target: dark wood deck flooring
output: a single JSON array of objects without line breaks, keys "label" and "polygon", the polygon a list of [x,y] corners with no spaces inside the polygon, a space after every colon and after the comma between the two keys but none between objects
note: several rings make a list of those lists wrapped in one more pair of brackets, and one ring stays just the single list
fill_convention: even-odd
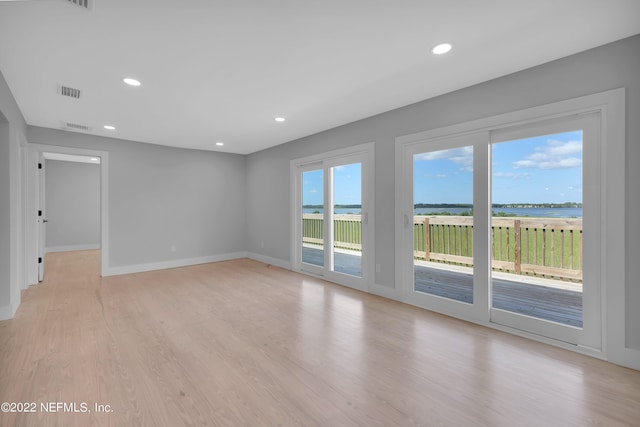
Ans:
[{"label": "dark wood deck flooring", "polygon": [[[582,293],[575,291],[550,287],[539,284],[525,283],[503,279],[493,278],[493,298],[492,307],[573,326],[582,327]],[[421,266],[415,266],[415,290],[472,304],[473,298],[473,292],[472,288],[473,278],[471,274]]]},{"label": "dark wood deck flooring", "polygon": [[[582,292],[550,287],[540,284],[524,283],[502,279],[493,278],[493,296],[492,307],[577,327],[582,327]],[[473,303],[472,275],[466,273],[422,266],[415,266],[415,290],[433,295],[469,303]],[[335,253],[334,267],[336,271],[359,276],[362,274],[360,256],[342,253]],[[315,248],[303,247],[303,261],[317,265],[322,263],[322,250]]]},{"label": "dark wood deck flooring", "polygon": [[[362,266],[361,257],[359,256],[346,253],[334,252],[335,259],[334,260],[334,271],[351,275],[362,277]],[[303,247],[303,257],[302,255],[303,262],[323,266],[324,257],[323,252],[321,249],[313,247]]]}]

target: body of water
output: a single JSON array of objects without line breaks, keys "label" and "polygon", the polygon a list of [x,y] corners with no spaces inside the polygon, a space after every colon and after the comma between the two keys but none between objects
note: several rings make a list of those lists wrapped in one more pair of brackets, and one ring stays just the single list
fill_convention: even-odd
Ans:
[{"label": "body of water", "polygon": [[[582,208],[493,208],[493,212],[498,213],[504,213],[508,215],[518,216],[539,217],[562,218],[582,218]],[[432,213],[437,214],[443,212],[448,212],[452,214],[459,214],[464,212],[468,212],[469,208],[418,208],[414,210],[414,215]]]},{"label": "body of water", "polygon": [[[361,214],[361,209],[359,208],[340,208],[334,210],[334,213],[339,214]],[[303,212],[304,214],[311,213],[323,213],[323,209],[321,208],[303,208]]]},{"label": "body of water", "polygon": [[[510,215],[519,216],[561,218],[582,218],[582,208],[494,208],[493,211],[497,213],[501,212]],[[444,212],[448,212],[454,215],[469,211],[465,208],[419,208],[414,210],[414,215],[423,214],[438,214]],[[341,214],[361,214],[360,208],[349,208],[347,209],[336,209],[334,213]],[[313,213],[317,211],[321,214],[323,209],[313,208],[311,209],[303,209],[303,213]]]}]

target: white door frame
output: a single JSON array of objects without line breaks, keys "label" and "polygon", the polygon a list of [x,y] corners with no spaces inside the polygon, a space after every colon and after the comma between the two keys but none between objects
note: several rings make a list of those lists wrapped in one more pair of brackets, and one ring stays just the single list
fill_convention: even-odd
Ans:
[{"label": "white door frame", "polygon": [[27,289],[29,285],[28,275],[27,273],[31,264],[28,255],[28,228],[27,224],[28,200],[28,185],[29,145],[25,137],[21,135],[20,140],[20,189],[19,193],[20,201],[20,215],[21,219],[19,239],[20,239],[20,255],[21,263],[19,277],[20,289]]},{"label": "white door frame", "polygon": [[81,148],[38,144],[29,144],[27,175],[28,179],[26,191],[27,195],[27,212],[25,212],[25,224],[27,224],[27,256],[28,260],[27,279],[28,283],[32,285],[38,283],[38,226],[38,218],[37,214],[39,202],[40,192],[45,190],[40,188],[40,182],[38,174],[38,163],[43,152],[95,157],[100,157],[100,181],[101,241],[101,275],[104,276],[109,267],[108,210],[108,173],[109,169],[108,152]]}]

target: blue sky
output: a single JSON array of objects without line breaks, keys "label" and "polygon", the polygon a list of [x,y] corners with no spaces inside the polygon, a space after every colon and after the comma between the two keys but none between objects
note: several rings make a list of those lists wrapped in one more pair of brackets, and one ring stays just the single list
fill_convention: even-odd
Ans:
[{"label": "blue sky", "polygon": [[[492,144],[492,203],[549,203],[582,202],[582,131],[576,131]],[[473,150],[472,146],[414,155],[414,203],[460,203],[471,204],[473,196]],[[334,174],[335,204],[361,204],[361,163],[333,167]],[[323,205],[323,170],[315,170],[303,173],[303,205]]]},{"label": "blue sky", "polygon": [[[549,203],[582,202],[582,131],[576,131],[492,144],[492,203]],[[472,146],[454,149],[414,155],[414,203],[471,203],[473,194],[473,153]]]},{"label": "blue sky", "polygon": [[[338,166],[333,168],[334,178],[334,204],[338,204],[342,205],[349,204],[361,204],[361,163],[357,163],[348,165]],[[323,170],[315,170],[303,173],[302,193],[303,197],[303,205],[323,205]]]}]

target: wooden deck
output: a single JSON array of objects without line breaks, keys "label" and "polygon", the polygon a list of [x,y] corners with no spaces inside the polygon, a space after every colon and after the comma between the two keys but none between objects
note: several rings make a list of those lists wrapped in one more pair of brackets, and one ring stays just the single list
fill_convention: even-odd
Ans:
[{"label": "wooden deck", "polygon": [[[577,327],[582,327],[582,293],[577,291],[548,286],[545,282],[532,280],[526,284],[517,280],[517,276],[513,275],[515,280],[510,280],[503,278],[493,278],[493,298],[492,307]],[[469,303],[473,303],[473,292],[472,288],[473,276],[467,273],[416,265],[414,270],[415,274],[415,290],[421,292]]]},{"label": "wooden deck", "polygon": [[[577,327],[582,327],[582,292],[548,285],[550,281],[537,281],[531,277],[527,283],[520,282],[514,274],[514,280],[509,280],[502,277],[493,279],[493,301],[492,306],[496,308]],[[426,266],[415,265],[415,290],[433,295],[469,303],[473,303],[472,275],[462,271],[454,271]],[[335,270],[346,274],[361,275],[361,267],[360,256],[347,253],[335,252]],[[322,261],[322,250],[306,246],[303,250],[303,260],[317,265]]]},{"label": "wooden deck", "polygon": [[[362,267],[361,256],[352,254],[347,251],[336,251],[334,254],[335,257],[334,262],[334,271],[360,277],[362,277]],[[309,263],[315,265],[322,265],[323,261],[323,250],[317,247],[304,246],[303,249],[303,257],[302,255],[303,262]]]}]

